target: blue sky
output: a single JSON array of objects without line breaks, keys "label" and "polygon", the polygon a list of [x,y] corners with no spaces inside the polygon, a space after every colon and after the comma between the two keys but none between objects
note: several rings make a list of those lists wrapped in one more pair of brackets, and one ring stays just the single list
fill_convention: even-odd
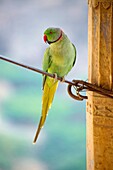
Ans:
[{"label": "blue sky", "polygon": [[31,0],[33,1],[27,0],[22,1],[14,0],[10,0],[8,1],[4,1],[0,2],[0,9],[1,13],[0,18],[0,42],[1,44],[0,49],[0,53],[10,58],[14,58],[15,60],[23,62],[41,68],[42,59],[44,51],[48,45],[44,43],[42,38],[44,30],[48,27],[52,26],[57,27],[61,27],[75,45],[77,49],[77,62],[75,67],[69,75],[72,79],[74,78],[87,79],[87,2],[84,0],[79,1],[71,0],[70,1],[66,0],[59,0],[55,1],[51,0],[46,1],[44,0]]}]

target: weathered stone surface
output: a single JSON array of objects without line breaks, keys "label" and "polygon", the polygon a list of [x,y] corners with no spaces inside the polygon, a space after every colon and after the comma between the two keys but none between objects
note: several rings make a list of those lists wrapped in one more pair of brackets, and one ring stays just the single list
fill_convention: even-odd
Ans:
[{"label": "weathered stone surface", "polygon": [[[88,78],[89,82],[110,90],[113,90],[113,0],[89,0],[88,3],[88,44],[89,48],[88,53]],[[88,92],[87,95],[88,95],[87,108],[86,107],[87,115],[86,117],[87,121],[87,170],[113,170],[113,99],[108,98],[97,94],[92,92]]]},{"label": "weathered stone surface", "polygon": [[108,9],[111,5],[113,2],[113,0],[88,0],[88,4],[91,6],[95,8],[98,7],[99,3],[103,3],[102,4],[105,9]]}]

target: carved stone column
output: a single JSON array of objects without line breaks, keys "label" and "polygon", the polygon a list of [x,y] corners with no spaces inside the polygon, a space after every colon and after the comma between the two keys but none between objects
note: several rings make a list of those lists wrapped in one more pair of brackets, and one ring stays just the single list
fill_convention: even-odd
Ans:
[{"label": "carved stone column", "polygon": [[[110,90],[113,90],[113,0],[89,0],[88,3],[88,44],[89,48],[88,53],[88,78],[89,82]],[[97,94],[92,92],[88,92],[87,111],[87,118],[86,116],[87,122],[87,170],[113,170],[113,100],[109,98]]]}]

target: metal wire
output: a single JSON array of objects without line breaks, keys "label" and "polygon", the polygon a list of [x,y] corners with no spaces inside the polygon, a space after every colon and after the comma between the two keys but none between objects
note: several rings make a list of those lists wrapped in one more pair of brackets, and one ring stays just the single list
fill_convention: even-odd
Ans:
[{"label": "metal wire", "polygon": [[[91,83],[81,80],[75,80],[71,81],[67,80],[63,80],[64,83],[67,83],[68,85],[67,89],[68,93],[73,99],[81,101],[88,98],[89,97],[79,94],[85,90],[88,91],[92,91],[105,96],[113,99],[113,91],[108,90],[97,86]],[[0,59],[11,63],[19,66],[30,70],[44,75],[51,77],[56,79],[56,78],[55,74],[51,74],[47,72],[45,72],[40,69],[35,68],[31,66],[26,65],[15,61],[7,58],[7,57],[0,55]],[[58,80],[62,81],[62,78],[61,77],[57,77],[57,80]],[[74,93],[72,92],[72,88],[73,86],[76,92]]]}]

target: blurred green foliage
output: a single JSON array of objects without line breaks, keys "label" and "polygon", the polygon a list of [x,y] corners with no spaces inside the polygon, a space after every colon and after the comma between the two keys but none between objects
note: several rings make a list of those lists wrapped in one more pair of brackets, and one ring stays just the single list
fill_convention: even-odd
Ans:
[{"label": "blurred green foliage", "polygon": [[[0,168],[3,170],[12,170],[12,166],[15,160],[19,158],[31,158],[35,160],[40,160],[47,165],[49,170],[85,170],[85,109],[85,103],[81,103],[74,101],[67,96],[63,96],[61,93],[57,93],[54,100],[52,108],[49,112],[45,126],[41,133],[40,138],[45,132],[46,136],[45,141],[40,145],[41,141],[37,141],[37,145],[33,146],[32,141],[28,136],[24,136],[22,132],[19,131],[19,134],[12,134],[15,132],[9,134],[3,133],[0,136]],[[41,108],[41,98],[42,94],[41,85],[41,77],[34,73],[26,70],[4,62],[0,62],[0,81],[4,80],[11,83],[14,89],[12,94],[8,98],[3,101],[2,106],[3,113],[1,113],[5,120],[6,120],[15,127],[19,128],[20,126],[30,128],[31,126],[34,127],[37,123],[39,121]]]}]

